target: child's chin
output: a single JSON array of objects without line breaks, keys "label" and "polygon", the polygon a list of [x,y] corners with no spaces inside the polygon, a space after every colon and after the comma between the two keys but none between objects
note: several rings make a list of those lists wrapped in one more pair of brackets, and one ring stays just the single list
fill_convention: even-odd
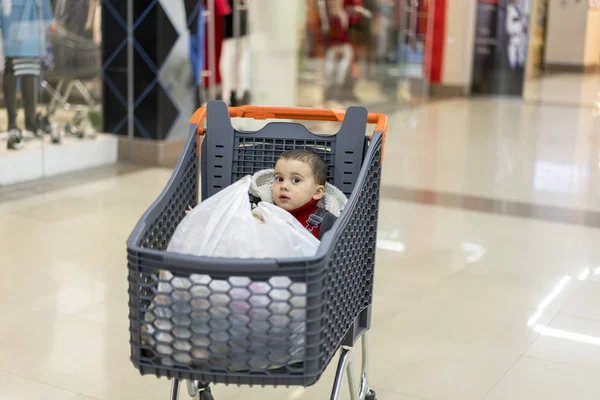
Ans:
[{"label": "child's chin", "polygon": [[275,202],[275,206],[276,204],[278,207],[283,209],[287,211],[291,211],[293,208],[290,204],[279,202]]}]

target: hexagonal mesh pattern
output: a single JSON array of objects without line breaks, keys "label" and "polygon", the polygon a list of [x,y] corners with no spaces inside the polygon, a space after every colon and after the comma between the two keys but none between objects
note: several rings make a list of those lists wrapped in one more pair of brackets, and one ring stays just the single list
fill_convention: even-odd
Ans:
[{"label": "hexagonal mesh pattern", "polygon": [[196,156],[196,147],[195,140],[188,150],[189,154],[183,167],[183,172],[180,179],[170,197],[165,207],[154,220],[143,236],[140,244],[142,248],[161,250],[166,250],[169,242],[177,226],[185,216],[185,212],[188,206],[195,207],[198,202],[198,160]]},{"label": "hexagonal mesh pattern", "polygon": [[323,361],[327,362],[334,354],[358,315],[371,304],[374,274],[381,173],[380,159],[381,153],[380,148],[375,154],[369,167],[366,182],[359,189],[359,194],[352,217],[335,243],[328,267],[327,288],[327,303],[324,320]]},{"label": "hexagonal mesh pattern", "polygon": [[144,304],[150,304],[146,311],[142,330],[142,344],[148,361],[163,366],[194,369],[219,373],[242,372],[256,374],[294,372],[293,364],[304,360],[306,324],[306,284],[292,281],[289,277],[273,277],[265,281],[252,280],[248,277],[234,276],[224,279],[215,279],[207,275],[193,274],[188,278],[176,277],[166,270],[152,276],[158,281],[148,283],[149,296],[144,296]]}]

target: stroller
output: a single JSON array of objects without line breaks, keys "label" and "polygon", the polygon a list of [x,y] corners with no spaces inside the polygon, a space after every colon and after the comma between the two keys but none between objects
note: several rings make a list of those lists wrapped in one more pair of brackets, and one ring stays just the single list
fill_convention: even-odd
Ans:
[{"label": "stroller", "polygon": [[[185,380],[190,397],[212,400],[211,383],[243,385],[310,386],[317,382],[337,352],[340,356],[331,400],[339,399],[345,372],[348,378],[352,400],[375,400],[376,396],[367,383],[367,348],[366,334],[369,329],[372,303],[381,172],[387,121],[386,115],[370,113],[363,107],[351,107],[346,111],[247,106],[228,108],[222,101],[211,101],[192,116],[189,136],[179,161],[166,187],[138,222],[127,242],[131,360],[139,372],[172,379],[171,400],[178,399],[181,380]],[[280,153],[296,148],[311,149],[322,156],[328,167],[328,180],[349,197],[349,202],[331,230],[326,233],[315,256],[301,259],[233,259],[190,256],[166,251],[172,235],[188,208],[209,197],[244,176],[273,166]],[[343,123],[337,134],[316,135],[299,123],[271,122],[255,133],[232,128],[230,117],[335,121]],[[362,375],[358,387],[351,367],[352,348],[361,337],[362,345]],[[367,123],[376,124],[374,132],[366,136]],[[162,291],[168,285],[175,291]],[[173,286],[175,281],[189,283]]]}]

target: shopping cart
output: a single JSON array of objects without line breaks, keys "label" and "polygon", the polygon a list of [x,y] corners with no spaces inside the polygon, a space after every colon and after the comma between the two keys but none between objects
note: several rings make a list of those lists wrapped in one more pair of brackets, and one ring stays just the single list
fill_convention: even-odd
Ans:
[{"label": "shopping cart", "polygon": [[[164,190],[140,219],[128,240],[128,266],[131,360],[140,373],[172,378],[171,399],[178,399],[180,380],[185,380],[190,397],[212,400],[210,383],[243,385],[308,386],[315,384],[338,351],[340,356],[331,400],[339,399],[344,373],[348,373],[352,400],[376,399],[367,382],[367,349],[366,332],[370,326],[382,161],[387,123],[386,115],[370,113],[363,107],[351,107],[346,111],[247,106],[227,108],[224,102],[212,101],[195,113],[191,120],[190,134],[178,163]],[[279,153],[296,148],[308,148],[320,154],[328,165],[328,180],[350,197],[347,206],[331,230],[324,235],[315,257],[288,259],[231,259],[190,256],[165,251],[170,239],[189,206],[196,206],[200,194],[204,200],[244,176],[274,166]],[[312,134],[304,125],[290,122],[271,122],[258,131],[239,131],[232,126],[231,117],[264,119],[317,120],[342,122],[338,134]],[[361,382],[358,388],[351,367],[351,350],[361,336],[363,359]],[[367,123],[376,124],[373,134],[366,134]]]},{"label": "shopping cart", "polygon": [[[65,110],[74,110],[75,114],[71,122],[67,123],[64,127],[65,134],[82,138],[86,136],[94,136],[96,132],[92,129],[87,113],[96,106],[96,102],[83,82],[96,79],[101,76],[101,47],[91,39],[85,38],[70,32],[58,25],[55,30],[52,30],[49,34],[53,57],[53,65],[51,69],[45,72],[41,85],[51,97],[45,116],[39,116],[41,128],[48,131],[51,118],[59,107]],[[75,88],[84,100],[84,104],[74,104],[70,101]]]}]

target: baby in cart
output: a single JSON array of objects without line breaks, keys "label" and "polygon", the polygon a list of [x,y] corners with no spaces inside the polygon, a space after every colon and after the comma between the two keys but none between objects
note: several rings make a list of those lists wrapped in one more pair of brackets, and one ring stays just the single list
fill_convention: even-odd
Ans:
[{"label": "baby in cart", "polygon": [[[175,277],[170,271],[161,271],[155,295],[146,314],[146,322],[143,337],[148,348],[159,356],[164,365],[193,365],[198,368],[209,370],[216,367],[232,372],[249,370],[274,369],[304,361],[306,324],[306,284],[294,281],[287,276],[275,276],[266,281],[252,280],[246,277],[231,277],[227,280],[215,279],[207,275],[193,274],[188,277]],[[252,176],[248,190],[252,202],[287,211],[287,215],[299,222],[298,229],[310,231],[302,233],[315,243],[331,228],[347,202],[345,195],[338,189],[326,182],[327,165],[319,155],[309,150],[293,150],[280,155],[274,169],[260,171]],[[228,210],[234,213],[235,208],[223,203],[231,197],[241,197],[235,194],[216,200],[215,209]],[[227,243],[234,253],[239,246],[253,246],[254,240],[243,234],[241,243]],[[292,248],[279,249],[279,244],[267,243],[280,254],[297,255]],[[294,230],[287,224],[270,226],[270,230],[278,228]],[[244,229],[237,220],[228,221],[239,231]],[[283,236],[290,234],[282,231],[273,234]],[[295,235],[299,242],[312,244]],[[239,181],[240,188],[248,182]],[[170,251],[175,238],[175,234],[169,246]],[[211,197],[202,203],[211,202]],[[230,240],[232,236],[222,235]],[[263,242],[260,251],[265,250]]]},{"label": "baby in cart", "polygon": [[263,201],[273,203],[291,214],[317,238],[321,239],[324,233],[330,230],[348,200],[339,189],[327,183],[327,166],[323,158],[313,151],[302,149],[296,149],[284,153],[278,158],[274,170],[264,170],[257,173],[253,176],[250,188],[250,192],[253,202]]}]

